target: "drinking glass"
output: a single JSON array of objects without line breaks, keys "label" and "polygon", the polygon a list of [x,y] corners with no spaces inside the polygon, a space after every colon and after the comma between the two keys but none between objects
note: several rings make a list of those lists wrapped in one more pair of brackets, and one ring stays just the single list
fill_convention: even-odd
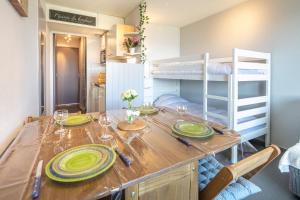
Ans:
[{"label": "drinking glass", "polygon": [[99,124],[104,128],[104,132],[102,134],[100,138],[102,141],[106,141],[112,139],[113,137],[113,136],[107,133],[107,130],[109,126],[110,126],[112,121],[111,121],[110,117],[109,117],[105,115],[100,115],[98,121]]},{"label": "drinking glass", "polygon": [[176,108],[177,113],[179,114],[181,119],[177,120],[180,121],[184,121],[182,118],[184,114],[185,114],[187,110],[187,106],[183,105],[178,105]]},{"label": "drinking glass", "polygon": [[146,112],[144,114],[144,118],[147,122],[148,116],[147,111],[153,107],[152,104],[153,103],[148,102],[143,104],[143,108],[144,108]]},{"label": "drinking glass", "polygon": [[64,130],[63,125],[65,121],[68,117],[68,110],[64,109],[62,110],[58,110],[54,112],[54,119],[56,122],[56,123],[60,125],[60,127],[56,132],[55,130],[55,134],[60,134],[58,135],[63,136],[65,133],[65,128]]}]

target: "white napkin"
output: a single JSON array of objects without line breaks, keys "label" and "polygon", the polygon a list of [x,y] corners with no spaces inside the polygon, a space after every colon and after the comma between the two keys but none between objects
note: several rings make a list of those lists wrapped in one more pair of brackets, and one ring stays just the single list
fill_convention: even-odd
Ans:
[{"label": "white napkin", "polygon": [[279,169],[282,173],[287,172],[289,172],[289,166],[292,166],[298,169],[300,169],[300,142],[294,146],[288,149],[287,150],[283,155],[280,160],[279,165]]}]

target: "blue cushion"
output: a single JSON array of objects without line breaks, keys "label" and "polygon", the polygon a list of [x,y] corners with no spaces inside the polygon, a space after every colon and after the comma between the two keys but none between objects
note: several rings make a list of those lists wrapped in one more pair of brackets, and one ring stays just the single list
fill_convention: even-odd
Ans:
[{"label": "blue cushion", "polygon": [[[218,200],[238,200],[243,199],[249,196],[259,192],[261,191],[261,189],[253,183],[242,177],[241,177],[234,181],[223,190],[215,199]],[[224,166],[216,160],[213,156],[210,156],[203,159],[199,160],[199,190],[203,190],[208,184],[217,174]]]}]

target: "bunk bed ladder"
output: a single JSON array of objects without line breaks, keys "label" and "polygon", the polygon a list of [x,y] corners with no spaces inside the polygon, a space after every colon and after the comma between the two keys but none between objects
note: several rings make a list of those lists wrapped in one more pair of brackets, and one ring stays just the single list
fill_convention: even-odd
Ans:
[{"label": "bunk bed ladder", "polygon": [[[271,73],[270,64],[270,54],[263,53],[243,50],[237,49],[233,49],[233,78],[232,82],[233,86],[232,103],[232,126],[234,130],[238,131],[242,131],[250,128],[262,126],[263,127],[255,131],[251,132],[251,136],[242,136],[242,143],[250,139],[253,139],[260,136],[265,135],[265,144],[267,147],[270,143],[270,77],[270,71]],[[265,81],[266,95],[247,98],[243,98],[239,99],[239,82],[244,81]],[[263,70],[266,72],[264,74],[258,75],[239,74],[239,69],[248,69]],[[246,57],[264,60],[266,63],[253,63],[240,61],[240,57]],[[237,160],[237,145],[232,150],[231,162],[236,164]],[[253,117],[259,115],[264,115],[263,117],[255,118],[248,121],[243,122],[239,122],[239,120],[248,117]],[[253,108],[239,110],[239,107],[252,105],[256,105],[261,104],[263,105]]]}]

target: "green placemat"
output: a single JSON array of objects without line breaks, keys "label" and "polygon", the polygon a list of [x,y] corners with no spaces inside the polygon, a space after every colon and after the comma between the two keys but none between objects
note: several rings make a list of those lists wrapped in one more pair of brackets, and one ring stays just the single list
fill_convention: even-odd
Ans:
[{"label": "green placemat", "polygon": [[158,108],[154,107],[146,107],[142,106],[138,108],[138,112],[139,110],[141,114],[146,115],[144,114],[148,115],[157,113],[159,110]]},{"label": "green placemat", "polygon": [[84,114],[82,115],[77,115],[69,116],[66,120],[63,125],[66,126],[79,126],[87,123],[91,121],[92,119],[92,117],[88,115],[84,115]]},{"label": "green placemat", "polygon": [[45,170],[46,174],[50,179],[61,182],[76,182],[86,180],[97,176],[103,173],[107,170],[114,164],[116,157],[115,152],[109,147],[104,145],[96,144],[89,144],[76,147],[60,153],[50,160],[46,166]]},{"label": "green placemat", "polygon": [[191,122],[183,121],[179,121],[181,122],[177,122],[172,128],[173,132],[179,135],[181,135],[187,137],[199,138],[204,139],[212,136],[213,134],[214,136],[214,130],[210,127],[205,125],[205,124]]}]

